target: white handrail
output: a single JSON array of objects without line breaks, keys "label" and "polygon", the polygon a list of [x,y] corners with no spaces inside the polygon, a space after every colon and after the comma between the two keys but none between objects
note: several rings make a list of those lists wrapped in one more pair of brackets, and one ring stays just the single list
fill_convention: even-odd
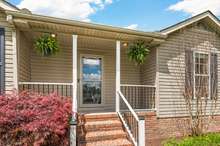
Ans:
[{"label": "white handrail", "polygon": [[144,119],[140,119],[131,106],[127,100],[121,92],[122,91],[118,91],[117,94],[119,94],[119,101],[120,103],[120,98],[122,99],[127,106],[129,110],[130,111],[137,122],[138,124],[138,136],[136,140],[133,135],[131,130],[129,128],[127,124],[122,116],[120,112],[120,109],[118,113],[118,114],[120,118],[121,119],[124,126],[128,133],[128,134],[133,142],[134,145],[137,146],[141,146],[145,145],[145,121]]},{"label": "white handrail", "polygon": [[127,125],[120,112],[118,112],[118,114],[124,126],[128,133],[128,134],[133,142],[135,146],[139,145],[137,143],[137,140],[136,142],[130,130]]},{"label": "white handrail", "polygon": [[121,84],[121,86],[134,87],[150,87],[155,88],[157,86],[153,85],[141,85],[127,84]]},{"label": "white handrail", "polygon": [[131,112],[136,120],[139,122],[139,119],[137,115],[134,111],[131,106],[128,102],[124,96],[121,92],[122,91],[118,91],[118,93],[123,100],[127,106],[128,108]]},{"label": "white handrail", "polygon": [[57,83],[43,82],[20,82],[17,84],[22,85],[74,85],[71,83]]},{"label": "white handrail", "polygon": [[[131,106],[128,102],[124,96],[121,92],[122,91],[118,91],[117,94],[119,94],[119,102],[121,97],[121,99],[122,99],[127,106],[130,111],[134,117],[138,124],[140,121],[137,115],[134,111]],[[129,135],[135,146],[138,146],[138,144],[136,140],[134,138],[129,128],[128,127],[127,123],[125,122],[120,112],[120,109],[118,113],[118,114],[120,118],[121,119],[123,124]]]}]

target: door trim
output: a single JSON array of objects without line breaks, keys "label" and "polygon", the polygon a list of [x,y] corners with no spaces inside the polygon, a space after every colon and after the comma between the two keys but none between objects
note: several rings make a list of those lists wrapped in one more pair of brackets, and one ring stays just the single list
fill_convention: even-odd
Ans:
[{"label": "door trim", "polygon": [[[103,94],[104,92],[103,93],[104,85],[104,79],[103,81],[104,73],[104,57],[102,55],[90,54],[80,54],[80,61],[79,59],[80,64],[79,75],[80,73],[79,80],[79,99],[80,107],[85,108],[87,108],[91,107],[91,108],[104,106],[105,104],[105,99]],[[101,104],[83,104],[82,95],[82,57],[95,58],[101,58],[102,61],[101,66],[102,73],[101,78]]]},{"label": "door trim", "polygon": [[0,28],[0,42],[1,40],[0,45],[1,43],[0,50],[1,51],[0,55],[1,53],[0,57],[0,61],[1,65],[0,70],[1,74],[0,72],[1,77],[0,78],[1,78],[0,85],[0,94],[3,93],[4,95],[5,89],[5,30],[4,28]]}]

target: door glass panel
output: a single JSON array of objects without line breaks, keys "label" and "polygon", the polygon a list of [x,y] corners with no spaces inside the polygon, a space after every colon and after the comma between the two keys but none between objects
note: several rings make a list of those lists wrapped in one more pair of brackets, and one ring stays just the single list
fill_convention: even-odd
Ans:
[{"label": "door glass panel", "polygon": [[89,58],[83,57],[82,60],[82,92],[83,104],[101,104],[101,97],[102,91],[101,93],[102,83],[102,59],[100,58]]}]

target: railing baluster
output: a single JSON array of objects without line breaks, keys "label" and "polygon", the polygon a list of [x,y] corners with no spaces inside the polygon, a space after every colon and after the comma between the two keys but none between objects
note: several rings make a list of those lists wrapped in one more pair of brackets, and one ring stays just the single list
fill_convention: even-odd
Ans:
[{"label": "railing baluster", "polygon": [[62,94],[63,97],[64,95],[64,93],[63,86],[61,86]]},{"label": "railing baluster", "polygon": [[66,90],[65,89],[66,93],[65,95],[68,96],[67,93],[68,85],[65,86]]},{"label": "railing baluster", "polygon": [[47,88],[47,94],[50,94],[49,86],[50,86],[48,83]]},{"label": "railing baluster", "polygon": [[44,91],[44,85],[42,85],[43,87],[43,92],[41,93],[45,94]]},{"label": "railing baluster", "polygon": [[135,99],[137,95],[137,90],[136,92],[137,88],[138,87],[134,87],[134,92],[135,96],[134,94],[133,98],[135,102],[134,106],[135,104],[134,108],[136,109],[137,105],[136,101],[137,102]]}]

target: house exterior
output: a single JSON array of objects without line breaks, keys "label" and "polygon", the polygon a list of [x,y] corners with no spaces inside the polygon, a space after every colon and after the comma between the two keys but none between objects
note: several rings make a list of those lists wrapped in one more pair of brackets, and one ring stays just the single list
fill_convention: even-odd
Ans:
[{"label": "house exterior", "polygon": [[[4,1],[0,1],[0,71],[1,77],[0,82],[1,92],[9,92],[15,89],[19,91],[26,90],[30,90],[44,94],[55,92],[63,96],[68,96],[72,98],[73,102],[73,113],[92,113],[100,114],[105,113],[114,113],[119,116],[124,126],[127,125],[126,129],[130,138],[134,145],[142,145],[175,136],[181,136],[183,131],[176,121],[186,117],[187,113],[183,92],[185,88],[186,69],[193,66],[192,79],[190,84],[196,92],[197,86],[196,78],[202,76],[206,82],[204,86],[208,93],[210,98],[209,108],[211,108],[212,97],[218,97],[220,91],[219,89],[220,59],[219,55],[220,45],[220,23],[217,17],[208,11],[198,15],[158,32],[145,32],[103,25],[51,17],[33,14],[26,10],[21,10],[10,4]],[[34,41],[45,33],[55,34],[59,44],[60,51],[57,55],[49,57],[42,57],[34,50]],[[136,65],[128,59],[126,52],[127,46],[136,40],[143,40],[153,46],[143,65]],[[217,101],[216,118],[215,123],[209,131],[215,131],[216,127],[220,124],[220,117],[218,117],[219,107],[219,101]],[[125,118],[128,113],[136,125],[136,131],[131,128],[133,125]],[[190,63],[186,61],[186,57],[192,57]],[[198,67],[203,67],[203,71],[197,72]],[[191,54],[186,53],[189,49]],[[143,120],[140,115],[145,116]]]}]

